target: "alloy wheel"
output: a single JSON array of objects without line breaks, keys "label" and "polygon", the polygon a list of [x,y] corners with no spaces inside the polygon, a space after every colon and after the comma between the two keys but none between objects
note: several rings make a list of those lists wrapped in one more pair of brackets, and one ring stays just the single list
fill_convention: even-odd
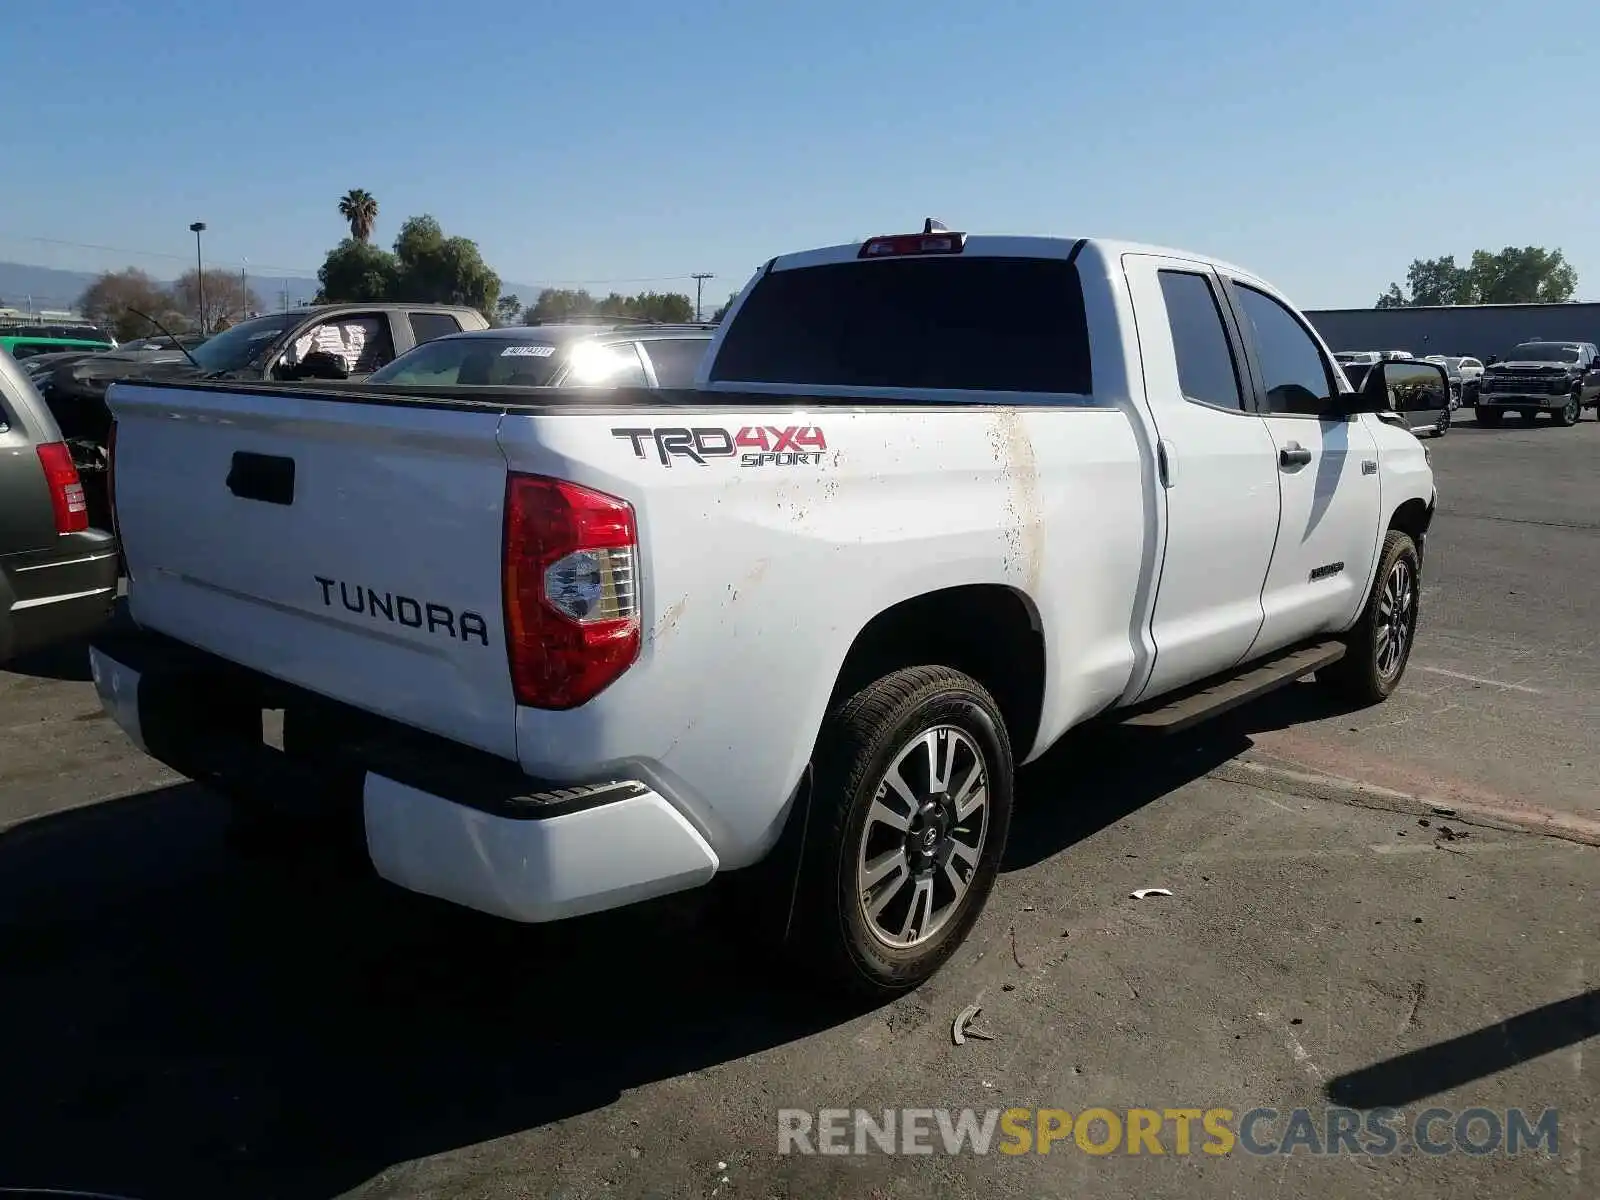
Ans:
[{"label": "alloy wheel", "polygon": [[922,732],[897,753],[878,785],[862,831],[857,862],[857,889],[861,910],[874,937],[895,949],[910,949],[933,938],[961,908],[975,876],[989,830],[989,767],[974,740],[958,728],[942,725]]},{"label": "alloy wheel", "polygon": [[1386,580],[1379,600],[1375,645],[1375,666],[1384,679],[1393,679],[1404,664],[1414,628],[1416,612],[1416,578],[1409,562],[1402,559],[1394,563]]}]

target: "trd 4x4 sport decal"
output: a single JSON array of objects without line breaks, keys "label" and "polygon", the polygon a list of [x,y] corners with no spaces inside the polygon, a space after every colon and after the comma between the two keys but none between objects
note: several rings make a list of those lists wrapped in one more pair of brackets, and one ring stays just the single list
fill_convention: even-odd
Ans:
[{"label": "trd 4x4 sport decal", "polygon": [[629,441],[637,458],[646,458],[650,447],[661,465],[671,467],[676,457],[702,465],[713,459],[739,457],[740,467],[787,466],[819,466],[826,447],[825,436],[819,426],[741,427],[736,432],[717,427],[665,427],[615,428],[610,431],[614,437]]}]

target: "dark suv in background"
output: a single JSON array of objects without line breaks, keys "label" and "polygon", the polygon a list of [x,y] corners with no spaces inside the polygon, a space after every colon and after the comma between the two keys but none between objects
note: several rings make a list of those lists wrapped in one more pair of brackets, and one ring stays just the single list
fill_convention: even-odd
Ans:
[{"label": "dark suv in background", "polygon": [[0,350],[0,663],[55,642],[75,639],[91,633],[108,618],[116,595],[119,567],[115,538],[107,531],[91,528],[84,488],[70,452],[51,413],[14,359]]}]

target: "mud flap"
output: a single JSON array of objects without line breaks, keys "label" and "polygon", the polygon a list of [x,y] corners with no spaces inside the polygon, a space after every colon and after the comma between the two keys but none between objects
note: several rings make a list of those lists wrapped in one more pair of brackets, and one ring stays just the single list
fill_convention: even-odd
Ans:
[{"label": "mud flap", "polygon": [[801,868],[811,827],[813,801],[812,766],[808,763],[789,801],[784,826],[776,843],[764,858],[752,866],[720,874],[715,881],[719,913],[742,934],[755,937],[762,945],[780,947],[788,943],[795,928]]}]

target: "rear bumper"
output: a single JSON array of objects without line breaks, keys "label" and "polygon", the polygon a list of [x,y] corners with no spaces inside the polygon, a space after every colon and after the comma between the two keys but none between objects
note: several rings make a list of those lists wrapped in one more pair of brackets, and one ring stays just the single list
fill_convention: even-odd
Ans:
[{"label": "rear bumper", "polygon": [[114,537],[103,530],[61,536],[48,551],[11,555],[0,561],[0,597],[9,597],[9,607],[0,614],[0,662],[54,644],[88,636],[101,627],[110,616],[115,600],[120,562]]},{"label": "rear bumper", "polygon": [[[544,922],[615,907],[708,883],[720,865],[714,852],[689,822],[658,793],[636,780],[609,781],[578,787],[558,787],[530,779],[513,763],[364,714],[332,711],[327,702],[155,634],[140,631],[105,637],[91,649],[92,675],[106,711],[141,748],[181,772],[229,794],[257,795],[290,788],[298,796],[355,788],[359,793],[368,851],[377,874],[399,886],[511,920]],[[234,737],[204,721],[221,706],[236,712],[306,703],[341,721],[337,757],[309,762],[266,746],[241,723]]]}]

